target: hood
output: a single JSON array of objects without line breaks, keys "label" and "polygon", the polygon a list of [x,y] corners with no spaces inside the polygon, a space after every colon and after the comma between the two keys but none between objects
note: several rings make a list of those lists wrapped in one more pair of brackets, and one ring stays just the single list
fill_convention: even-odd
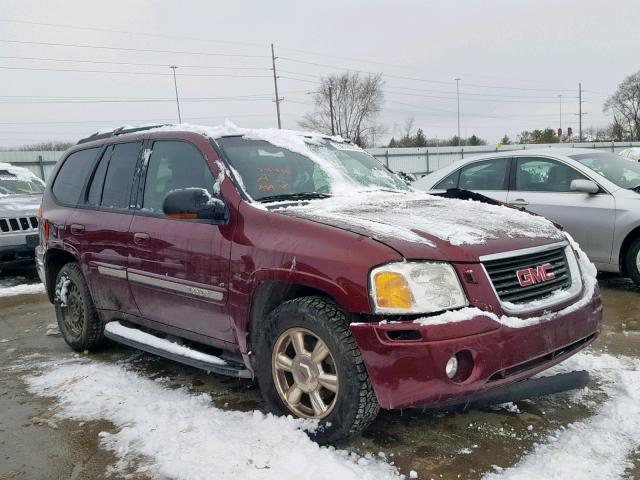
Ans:
[{"label": "hood", "polygon": [[275,206],[277,212],[333,226],[376,239],[386,244],[408,259],[422,259],[475,262],[483,255],[531,247],[565,240],[564,234],[549,221],[543,218],[505,206],[496,206],[469,200],[448,199],[418,192],[398,193],[374,192],[362,192],[349,197],[332,197],[327,199],[311,201],[302,205]]},{"label": "hood", "polygon": [[42,199],[42,195],[0,195],[0,218],[5,218],[25,216],[36,216]]}]

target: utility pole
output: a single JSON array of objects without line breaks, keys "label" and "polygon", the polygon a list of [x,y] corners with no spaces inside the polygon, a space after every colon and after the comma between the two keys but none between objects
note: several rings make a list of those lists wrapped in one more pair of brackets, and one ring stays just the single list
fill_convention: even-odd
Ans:
[{"label": "utility pole", "polygon": [[282,129],[281,128],[280,101],[283,100],[279,98],[278,89],[277,77],[276,66],[275,61],[276,59],[274,51],[274,45],[272,42],[271,46],[273,78],[274,78],[275,95],[275,99],[277,115],[278,129]]},{"label": "utility pole", "polygon": [[181,123],[181,116],[179,100],[177,85],[176,74],[176,69],[179,67],[175,65],[170,66],[170,67],[173,71],[174,84],[176,100],[178,115],[180,125]]},{"label": "utility pole", "polygon": [[[562,132],[562,96],[560,93],[559,98],[559,132]],[[559,141],[559,143],[562,143],[562,139],[560,136]]]},{"label": "utility pole", "polygon": [[579,84],[579,142],[582,142],[582,94],[581,81]]},{"label": "utility pole", "polygon": [[455,78],[456,83],[457,97],[457,128],[458,146],[462,145],[461,144],[460,129],[460,103],[459,88],[459,84],[460,78]]},{"label": "utility pole", "polygon": [[333,106],[332,91],[332,87],[330,86],[328,87],[329,93],[329,105],[330,109],[331,127],[331,134],[335,136],[334,119],[334,111]]}]

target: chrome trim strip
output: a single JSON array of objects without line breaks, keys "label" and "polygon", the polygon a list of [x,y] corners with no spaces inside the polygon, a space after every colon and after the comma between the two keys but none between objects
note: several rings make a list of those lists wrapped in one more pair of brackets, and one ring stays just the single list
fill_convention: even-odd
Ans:
[{"label": "chrome trim strip", "polygon": [[526,255],[533,254],[562,247],[566,247],[568,244],[567,240],[554,243],[535,247],[533,247],[492,254],[481,256],[479,258],[480,262],[484,262]]},{"label": "chrome trim strip", "polygon": [[[519,255],[513,253],[529,250],[534,250],[529,253],[533,253],[553,249],[565,245],[564,251],[571,276],[571,286],[564,291],[568,294],[560,299],[538,300],[529,303],[519,304],[514,304],[510,302],[503,302],[500,298],[486,269],[483,263],[481,265],[486,278],[490,285],[495,296],[504,312],[511,315],[525,314],[537,311],[541,311],[562,303],[573,300],[582,292],[582,278],[580,269],[574,253],[568,242],[560,242],[542,247],[536,247],[529,249],[516,250],[511,252],[505,252],[497,255],[504,255],[497,258],[507,258]],[[556,290],[550,294],[552,295],[559,290]],[[491,257],[494,255],[489,255],[486,257]],[[534,306],[526,306],[532,304]]]},{"label": "chrome trim strip", "polygon": [[143,285],[164,289],[193,296],[216,301],[221,301],[223,298],[223,293],[221,292],[193,286],[177,282],[153,277],[136,273],[130,272],[129,271],[128,276],[129,281]]},{"label": "chrome trim strip", "polygon": [[120,269],[114,268],[98,265],[97,269],[100,274],[105,276],[120,279],[127,279],[127,273],[125,269]]}]

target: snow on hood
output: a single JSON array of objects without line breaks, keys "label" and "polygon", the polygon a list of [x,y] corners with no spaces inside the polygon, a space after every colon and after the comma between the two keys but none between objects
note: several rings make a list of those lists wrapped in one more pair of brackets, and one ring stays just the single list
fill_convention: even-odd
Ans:
[{"label": "snow on hood", "polygon": [[40,194],[34,195],[0,195],[0,217],[32,216],[36,215],[40,205],[42,197]]},{"label": "snow on hood", "polygon": [[467,244],[482,244],[490,240],[508,238],[540,238],[556,240],[565,240],[563,235],[549,220],[504,206],[496,206],[474,201],[448,199],[419,192],[396,193],[378,192],[359,192],[348,197],[337,196],[327,199],[311,201],[303,205],[289,205],[276,211],[280,213],[313,220],[347,229],[354,227],[383,242],[387,239],[399,239],[434,246],[433,239],[439,239],[457,246]]}]

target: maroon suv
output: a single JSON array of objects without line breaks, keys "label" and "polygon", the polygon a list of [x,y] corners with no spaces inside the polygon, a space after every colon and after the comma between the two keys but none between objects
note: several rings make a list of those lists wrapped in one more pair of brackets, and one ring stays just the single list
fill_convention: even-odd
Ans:
[{"label": "maroon suv", "polygon": [[546,220],[505,206],[419,194],[364,151],[338,138],[286,131],[182,126],[131,129],[93,135],[69,150],[58,163],[43,198],[37,264],[66,342],[76,351],[95,350],[109,338],[213,372],[257,379],[266,403],[271,412],[321,420],[318,438],[332,442],[360,432],[372,421],[380,408],[435,407],[465,402],[524,380],[577,352],[597,337],[601,327],[602,307],[591,266],[572,240]]}]

